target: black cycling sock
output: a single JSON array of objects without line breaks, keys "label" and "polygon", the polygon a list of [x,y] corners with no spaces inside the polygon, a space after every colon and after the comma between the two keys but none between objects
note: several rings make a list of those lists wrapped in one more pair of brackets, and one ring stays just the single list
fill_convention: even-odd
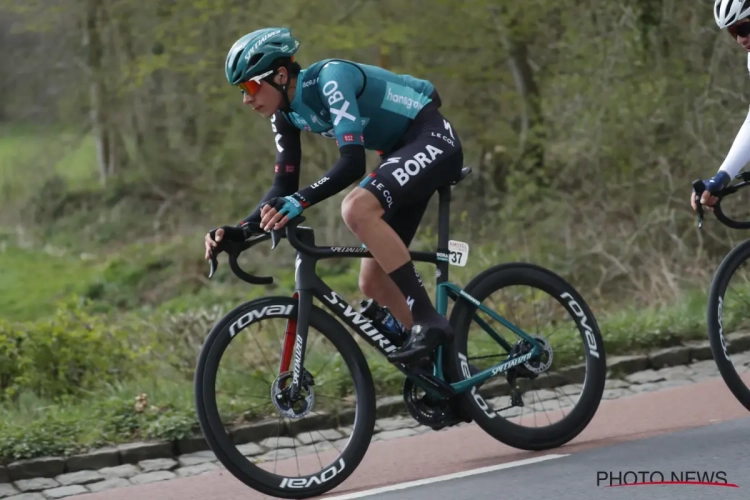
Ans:
[{"label": "black cycling sock", "polygon": [[441,317],[437,312],[432,303],[424,287],[421,279],[412,261],[408,260],[404,265],[393,271],[389,275],[407,299],[410,304],[414,321],[416,323],[439,320]]}]

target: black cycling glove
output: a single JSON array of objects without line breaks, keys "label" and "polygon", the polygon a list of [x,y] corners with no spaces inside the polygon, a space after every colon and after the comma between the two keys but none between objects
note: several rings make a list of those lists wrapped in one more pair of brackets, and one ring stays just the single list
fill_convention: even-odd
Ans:
[{"label": "black cycling glove", "polygon": [[217,252],[221,252],[221,244],[223,241],[227,241],[240,243],[245,241],[250,236],[263,233],[258,223],[248,222],[244,222],[237,226],[229,226],[227,225],[215,228],[209,231],[210,236],[213,241],[216,241],[216,232],[219,228],[224,230],[224,235],[217,248]]}]

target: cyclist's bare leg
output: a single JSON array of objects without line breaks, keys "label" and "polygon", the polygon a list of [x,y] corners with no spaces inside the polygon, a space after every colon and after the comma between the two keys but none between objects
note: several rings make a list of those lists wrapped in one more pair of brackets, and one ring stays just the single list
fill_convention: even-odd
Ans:
[{"label": "cyclist's bare leg", "polygon": [[413,264],[407,247],[395,231],[382,217],[384,211],[379,200],[370,191],[357,187],[346,196],[342,205],[342,215],[347,225],[361,242],[365,244],[371,254],[383,270],[395,283],[401,292],[411,300],[413,321],[421,328],[412,328],[412,334],[401,348],[387,357],[394,362],[409,362],[429,353],[438,345],[450,339],[452,332],[449,322],[436,311]]},{"label": "cyclist's bare leg", "polygon": [[389,274],[409,261],[410,257],[409,251],[398,235],[382,217],[384,211],[379,202],[372,193],[359,187],[355,187],[344,199],[342,205],[342,216],[348,227],[367,248],[385,273]]},{"label": "cyclist's bare leg", "polygon": [[382,306],[386,306],[390,311],[402,324],[407,329],[411,328],[412,324],[412,315],[407,303],[406,299],[401,291],[395,283],[381,267],[376,260],[369,258],[362,260],[359,281],[359,285],[360,289],[364,295],[375,300]]}]

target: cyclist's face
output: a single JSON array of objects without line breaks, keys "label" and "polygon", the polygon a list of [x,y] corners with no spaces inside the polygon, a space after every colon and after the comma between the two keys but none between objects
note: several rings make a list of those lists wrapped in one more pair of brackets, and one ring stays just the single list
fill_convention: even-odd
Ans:
[{"label": "cyclist's face", "polygon": [[750,52],[750,19],[746,18],[733,25],[728,28],[730,35],[734,37],[737,43]]},{"label": "cyclist's face", "polygon": [[[243,103],[252,106],[252,108],[266,118],[270,118],[282,104],[282,97],[280,92],[270,85],[267,81],[262,81],[259,89],[253,96],[248,93],[243,93]],[[273,78],[274,82],[281,85],[286,82],[287,74],[284,68],[280,68]]]}]

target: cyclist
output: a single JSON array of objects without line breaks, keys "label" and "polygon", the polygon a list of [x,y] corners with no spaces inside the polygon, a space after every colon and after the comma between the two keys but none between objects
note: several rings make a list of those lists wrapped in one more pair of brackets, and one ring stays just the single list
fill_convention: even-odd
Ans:
[{"label": "cyclist", "polygon": [[[727,186],[730,182],[750,160],[750,111],[734,141],[727,156],[716,174],[710,179],[704,181],[706,189],[701,197],[701,204],[711,212],[718,198],[712,194]],[[748,67],[750,71],[750,0],[714,0],[714,14],[716,22],[720,29],[726,28],[728,32],[735,40],[741,46],[748,52]],[[696,197],[693,192],[691,196],[691,204],[694,210],[697,210]]]},{"label": "cyclist", "polygon": [[[213,230],[206,235],[206,257],[222,238],[243,239],[247,232],[279,229],[306,209],[361,181],[344,199],[341,209],[344,222],[375,258],[363,259],[358,285],[365,295],[388,307],[409,333],[402,347],[388,356],[391,362],[410,363],[430,354],[436,347],[452,339],[453,333],[448,321],[435,310],[409,254],[408,248],[431,197],[438,188],[458,178],[463,164],[462,147],[455,129],[440,112],[441,99],[431,82],[408,75],[396,74],[378,67],[339,59],[323,59],[303,70],[293,58],[300,44],[286,28],[267,28],[254,31],[237,40],[228,52],[225,69],[228,82],[242,90],[244,103],[270,121],[277,150],[274,182],[254,211],[237,226],[226,226]],[[340,154],[335,164],[316,182],[300,189],[301,129],[335,140]],[[366,176],[365,150],[377,150],[381,159],[379,166]]]}]

